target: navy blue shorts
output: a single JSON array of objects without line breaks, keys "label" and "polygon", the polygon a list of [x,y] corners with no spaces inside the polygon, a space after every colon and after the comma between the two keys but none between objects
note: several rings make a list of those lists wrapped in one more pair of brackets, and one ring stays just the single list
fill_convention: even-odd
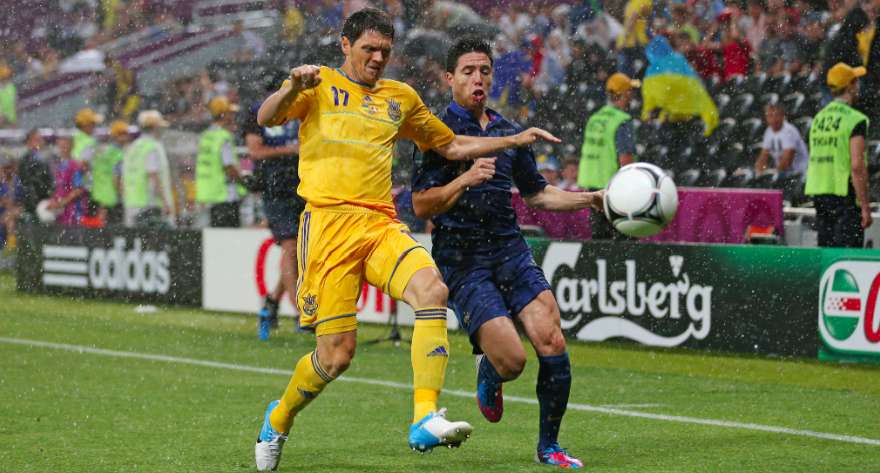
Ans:
[{"label": "navy blue shorts", "polygon": [[300,215],[305,207],[305,202],[300,196],[290,197],[291,198],[281,199],[263,200],[265,214],[274,240],[278,244],[285,240],[293,240],[297,237]]},{"label": "navy blue shorts", "polygon": [[496,258],[492,261],[483,260],[452,266],[438,265],[450,292],[449,299],[450,306],[456,314],[460,325],[469,335],[475,353],[483,353],[476,341],[476,333],[483,324],[496,317],[514,318],[543,291],[551,289],[542,270],[535,262],[530,251],[526,249],[504,258]]}]

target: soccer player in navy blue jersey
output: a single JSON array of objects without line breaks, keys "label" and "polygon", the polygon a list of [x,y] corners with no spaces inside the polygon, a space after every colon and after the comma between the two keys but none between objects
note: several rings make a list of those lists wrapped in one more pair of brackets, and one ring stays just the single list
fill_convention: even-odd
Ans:
[{"label": "soccer player in navy blue jersey", "polygon": [[[562,418],[566,410],[571,384],[570,363],[561,329],[559,308],[542,270],[535,262],[517,224],[511,201],[511,188],[516,185],[529,206],[548,210],[572,211],[590,207],[601,209],[603,192],[568,192],[547,184],[537,170],[533,152],[527,147],[519,147],[469,162],[450,161],[431,151],[422,156],[413,179],[413,203],[417,217],[433,219],[433,254],[450,292],[450,303],[462,327],[468,331],[477,359],[477,401],[481,412],[491,423],[500,421],[503,411],[502,383],[518,378],[524,367],[526,356],[514,322],[520,323],[536,352],[540,364],[536,389],[540,407],[539,434],[536,456],[537,462],[567,468],[581,468],[582,462],[559,446],[557,439]],[[440,117],[456,134],[495,137],[515,134],[523,129],[487,107],[487,95],[491,87],[493,64],[490,46],[477,38],[466,38],[457,42],[448,53],[446,78],[453,91],[453,101]]]}]

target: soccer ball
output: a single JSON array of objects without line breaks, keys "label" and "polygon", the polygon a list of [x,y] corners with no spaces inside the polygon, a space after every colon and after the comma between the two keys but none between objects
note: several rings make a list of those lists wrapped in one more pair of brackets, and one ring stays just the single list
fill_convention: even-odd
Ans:
[{"label": "soccer ball", "polygon": [[659,167],[646,163],[634,163],[622,167],[612,178],[607,186],[604,201],[604,208],[607,218],[618,231],[629,236],[642,238],[657,234],[674,218],[678,205],[677,189],[671,178]]}]

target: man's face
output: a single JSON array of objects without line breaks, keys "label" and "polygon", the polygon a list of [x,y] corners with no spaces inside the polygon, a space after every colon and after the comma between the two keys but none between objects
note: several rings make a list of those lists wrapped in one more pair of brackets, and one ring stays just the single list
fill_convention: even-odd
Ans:
[{"label": "man's face", "polygon": [[28,147],[34,150],[40,150],[44,145],[44,139],[40,133],[33,133],[28,140]]},{"label": "man's face", "polygon": [[577,181],[578,171],[578,164],[574,163],[567,163],[564,167],[562,171],[562,177],[564,181],[569,182],[573,182]]},{"label": "man's face", "polygon": [[347,61],[351,64],[355,76],[353,79],[373,86],[381,77],[389,60],[393,43],[391,38],[373,30],[367,30],[352,44],[347,37],[342,36],[342,48]]},{"label": "man's face", "polygon": [[539,172],[549,184],[554,186],[558,185],[559,177],[559,171],[549,168],[542,168]]},{"label": "man's face", "polygon": [[452,89],[454,100],[463,107],[470,110],[484,108],[492,82],[493,72],[491,59],[484,52],[470,52],[460,56],[453,73],[446,73],[447,81]]},{"label": "man's face", "polygon": [[113,142],[115,142],[118,146],[123,147],[129,142],[129,137],[127,133],[123,133],[123,134],[114,135],[112,138]]},{"label": "man's face", "polygon": [[57,142],[58,151],[61,157],[66,159],[70,157],[72,149],[72,140],[68,138],[60,138]]},{"label": "man's face", "polygon": [[775,131],[778,131],[783,126],[784,115],[780,109],[776,108],[768,108],[765,112],[765,119],[768,126]]}]

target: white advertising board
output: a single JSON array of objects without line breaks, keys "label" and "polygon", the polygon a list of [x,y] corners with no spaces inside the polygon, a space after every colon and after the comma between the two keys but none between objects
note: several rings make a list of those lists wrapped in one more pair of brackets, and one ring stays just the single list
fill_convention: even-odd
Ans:
[{"label": "white advertising board", "polygon": [[[265,295],[275,287],[280,276],[281,249],[275,245],[267,229],[232,229],[210,228],[203,230],[203,247],[202,260],[203,276],[202,307],[209,310],[251,313],[256,314],[262,306]],[[392,310],[396,307],[398,314],[398,320],[401,325],[412,325],[414,320],[413,310],[406,303],[398,303],[374,287],[365,284],[358,302],[358,320],[362,322],[386,323]],[[285,296],[279,312],[284,315],[293,315],[293,308]],[[417,240],[430,250],[431,241],[428,235],[415,235]],[[447,319],[451,329],[457,328],[457,320],[450,310]]]}]

